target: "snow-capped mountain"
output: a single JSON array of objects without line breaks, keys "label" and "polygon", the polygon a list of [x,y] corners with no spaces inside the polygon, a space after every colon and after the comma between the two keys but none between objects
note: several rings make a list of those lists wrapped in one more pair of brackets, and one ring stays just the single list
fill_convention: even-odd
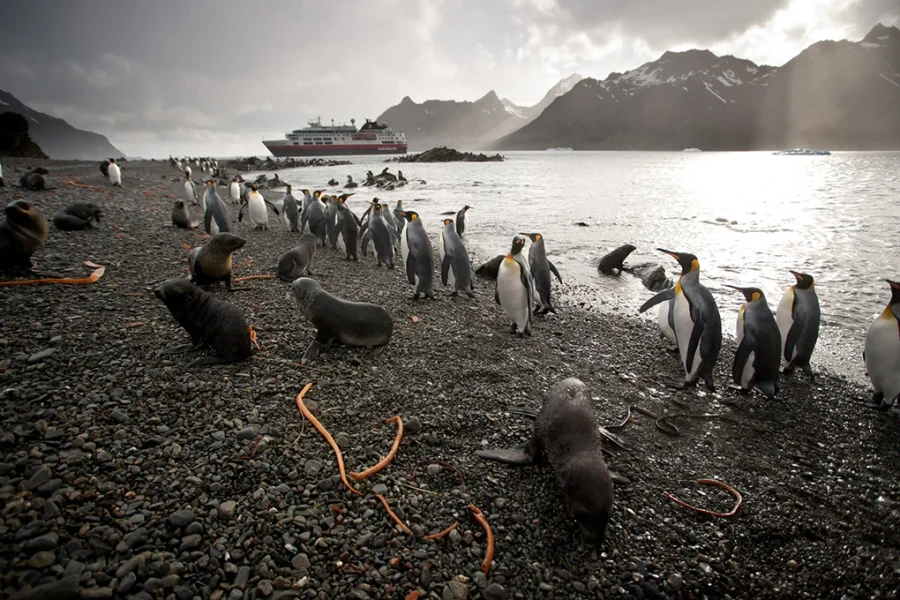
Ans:
[{"label": "snow-capped mountain", "polygon": [[422,103],[417,103],[407,96],[397,105],[390,107],[376,119],[390,124],[394,129],[404,132],[411,150],[421,150],[440,145],[469,150],[482,149],[497,139],[515,131],[533,120],[558,97],[570,91],[575,84],[583,78],[579,75],[573,74],[559,82],[550,89],[541,101],[533,106],[520,106],[505,98],[501,100],[493,90],[474,102],[446,100],[428,100]]},{"label": "snow-capped mountain", "polygon": [[497,142],[493,147],[505,149],[541,149],[560,146],[587,149],[739,149],[808,146],[831,148],[900,148],[900,29],[878,25],[861,42],[818,42],[781,67],[762,66],[731,56],[718,56],[704,49],[664,53],[660,58],[625,73],[612,73],[605,80],[585,79],[550,105],[538,118]]},{"label": "snow-capped mountain", "polygon": [[73,127],[64,120],[36,111],[25,105],[10,93],[0,90],[0,113],[11,112],[21,114],[28,122],[30,136],[51,159],[76,159],[81,160],[92,159],[115,158],[123,156],[122,152],[114,147],[105,136]]}]

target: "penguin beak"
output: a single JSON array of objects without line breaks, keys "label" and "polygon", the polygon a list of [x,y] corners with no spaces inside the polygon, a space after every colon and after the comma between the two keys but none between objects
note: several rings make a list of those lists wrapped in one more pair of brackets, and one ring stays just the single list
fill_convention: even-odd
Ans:
[{"label": "penguin beak", "polygon": [[680,256],[681,255],[676,252],[675,252],[660,248],[657,248],[656,250],[666,254],[674,258],[675,260],[680,261]]},{"label": "penguin beak", "polygon": [[802,281],[803,277],[801,273],[792,270],[788,270],[796,279],[798,283]]}]

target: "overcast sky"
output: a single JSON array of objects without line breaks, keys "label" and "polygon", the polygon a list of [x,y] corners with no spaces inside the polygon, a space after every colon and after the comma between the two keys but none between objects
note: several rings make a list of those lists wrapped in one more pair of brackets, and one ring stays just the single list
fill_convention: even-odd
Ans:
[{"label": "overcast sky", "polygon": [[603,80],[610,72],[630,70],[670,49],[704,48],[778,66],[820,39],[861,39],[876,22],[900,25],[900,0],[260,0],[253,2],[229,0],[0,0],[0,87],[33,108],[65,119],[77,127],[103,133],[126,155],[147,157],[174,154],[266,154],[260,141],[301,126],[317,115],[336,122],[374,118],[401,98],[475,100],[491,89],[521,105],[535,104],[554,83],[574,72]]}]

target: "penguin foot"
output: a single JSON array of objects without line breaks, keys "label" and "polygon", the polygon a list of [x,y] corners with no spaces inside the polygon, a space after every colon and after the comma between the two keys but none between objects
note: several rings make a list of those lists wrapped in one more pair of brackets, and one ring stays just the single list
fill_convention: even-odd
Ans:
[{"label": "penguin foot", "polygon": [[518,332],[518,328],[516,324],[517,323],[512,323],[512,324],[510,327],[510,332],[512,333],[516,333]]}]

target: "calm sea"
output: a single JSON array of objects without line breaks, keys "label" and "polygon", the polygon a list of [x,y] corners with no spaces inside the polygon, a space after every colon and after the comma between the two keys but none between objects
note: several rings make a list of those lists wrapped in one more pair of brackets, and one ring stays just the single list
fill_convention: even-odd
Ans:
[{"label": "calm sea", "polygon": [[281,170],[280,177],[300,188],[321,189],[332,176],[344,183],[347,173],[362,182],[366,170],[401,169],[411,184],[392,192],[360,187],[350,203],[359,215],[374,195],[393,206],[397,199],[420,214],[436,244],[443,212],[473,205],[467,219],[468,245],[476,262],[507,251],[516,232],[540,232],[545,236],[548,253],[564,276],[596,289],[594,303],[599,309],[631,312],[652,295],[634,277],[604,278],[595,271],[596,258],[625,242],[638,246],[628,262],[657,262],[675,275],[679,269],[672,259],[653,250],[659,247],[696,254],[701,262],[702,279],[718,301],[726,334],[731,336],[741,296],[724,284],[761,287],[774,311],[786,287],[795,282],[789,268],[813,274],[822,307],[822,329],[814,363],[862,382],[865,376],[861,357],[866,329],[891,296],[884,278],[900,279],[900,152],[851,152],[820,156],[777,156],[767,152],[736,153],[676,152],[509,152],[504,163],[384,164],[384,157],[350,157],[351,166]]}]

